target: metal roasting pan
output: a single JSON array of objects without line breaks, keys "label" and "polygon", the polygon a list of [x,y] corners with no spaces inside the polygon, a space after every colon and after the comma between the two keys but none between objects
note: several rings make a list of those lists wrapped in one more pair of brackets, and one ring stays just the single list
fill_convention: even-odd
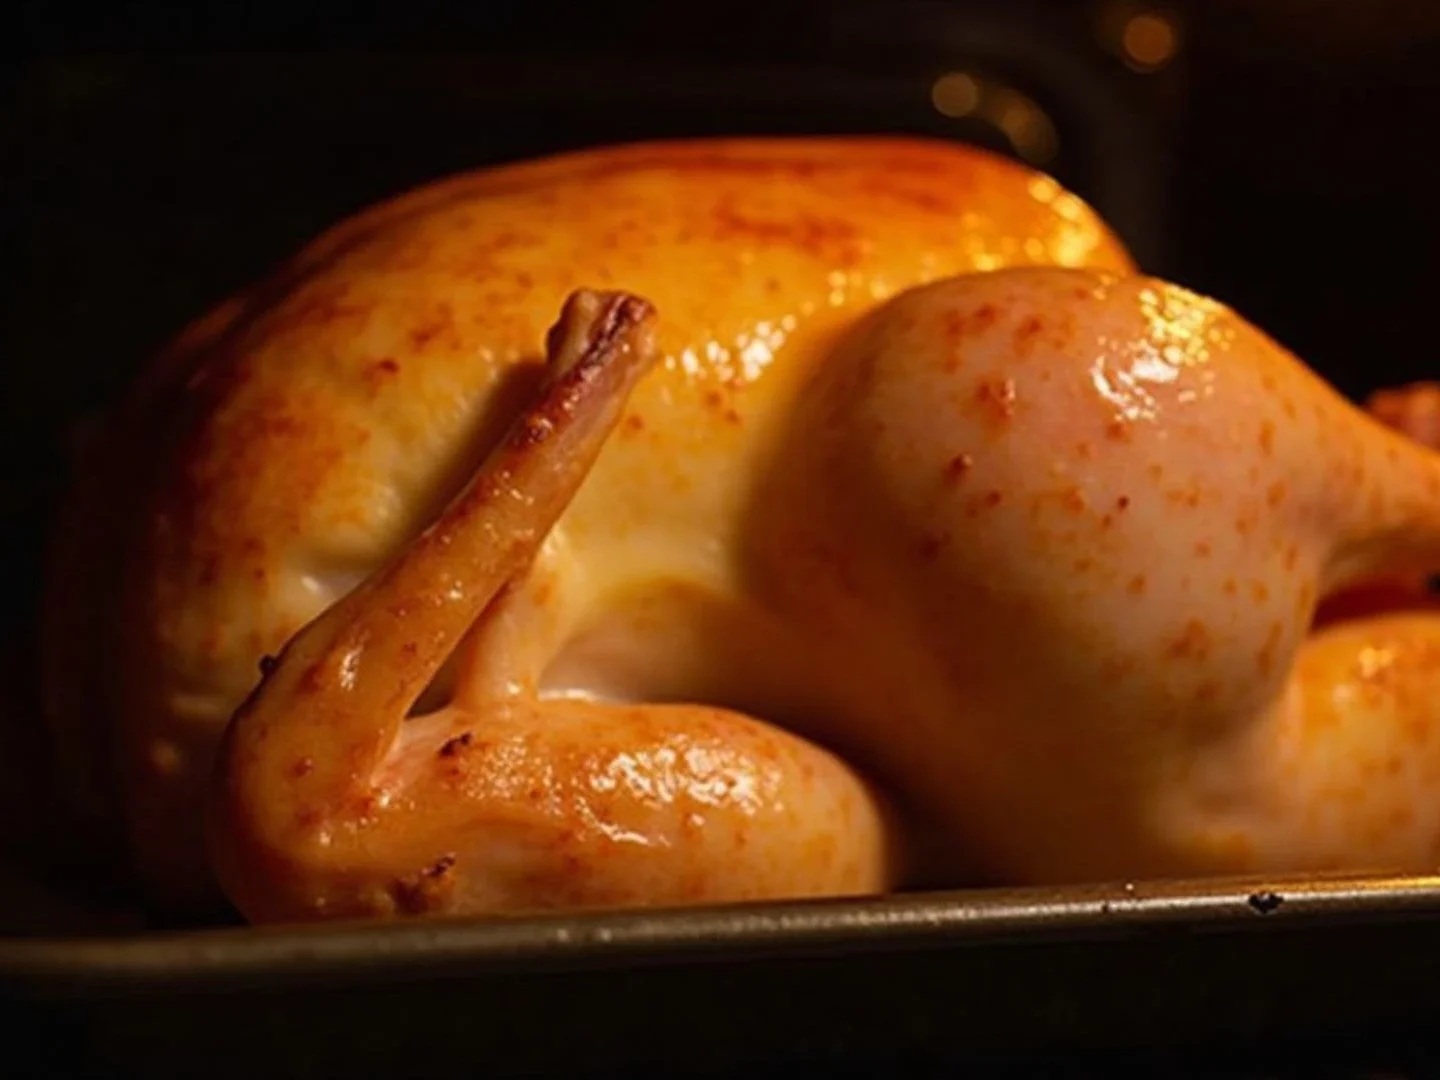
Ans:
[{"label": "metal roasting pan", "polygon": [[13,937],[0,942],[0,1005],[47,1061],[123,1068],[129,1075],[184,1075],[203,1059],[206,1075],[419,1075],[413,1070],[484,1066],[491,1075],[708,1074],[784,1061],[1006,1063],[1081,1060],[1088,1054],[1223,1056],[1264,1040],[1267,1047],[1344,1035],[1422,1031],[1440,1012],[1434,962],[1440,942],[1440,878],[1369,877],[1223,881],[969,892],[686,910],[270,929],[234,928],[124,935]]}]

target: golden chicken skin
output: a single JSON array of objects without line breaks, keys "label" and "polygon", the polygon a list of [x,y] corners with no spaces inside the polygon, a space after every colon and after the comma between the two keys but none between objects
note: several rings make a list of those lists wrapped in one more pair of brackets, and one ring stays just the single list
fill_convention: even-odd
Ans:
[{"label": "golden chicken skin", "polygon": [[189,328],[140,380],[93,451],[56,535],[46,638],[47,705],[72,802],[99,830],[111,817],[152,895],[179,905],[223,891],[251,921],[684,903],[866,893],[973,876],[1015,882],[1426,862],[1438,840],[1428,702],[1440,632],[1423,614],[1378,613],[1311,631],[1318,602],[1366,580],[1418,572],[1440,556],[1440,458],[1346,403],[1298,360],[1221,304],[1143,275],[1093,212],[1050,179],[975,149],[903,138],[713,140],[600,149],[483,171],[416,191],[340,225],[259,286]]}]

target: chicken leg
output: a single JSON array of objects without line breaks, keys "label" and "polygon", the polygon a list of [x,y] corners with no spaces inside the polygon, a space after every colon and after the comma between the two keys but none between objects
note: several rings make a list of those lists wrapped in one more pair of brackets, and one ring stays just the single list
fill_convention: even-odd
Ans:
[{"label": "chicken leg", "polygon": [[[633,386],[653,362],[648,305],[634,296],[579,293],[572,297],[550,340],[548,380],[507,438],[441,518],[391,563],[293,638],[233,720],[224,741],[208,819],[218,879],[244,914],[257,921],[455,911],[475,912],[874,892],[891,885],[893,852],[884,811],[868,786],[829,753],[767,725],[719,708],[539,698],[533,683],[510,665],[530,622],[515,615],[528,565],[600,451]],[[406,719],[427,685],[463,641],[465,663],[451,703],[428,715]]]}]

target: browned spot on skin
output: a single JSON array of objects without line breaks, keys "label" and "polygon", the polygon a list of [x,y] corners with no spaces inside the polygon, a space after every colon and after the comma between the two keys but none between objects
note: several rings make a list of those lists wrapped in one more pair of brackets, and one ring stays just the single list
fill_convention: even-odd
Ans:
[{"label": "browned spot on skin", "polygon": [[1267,421],[1262,422],[1259,433],[1258,444],[1261,450],[1267,457],[1273,453],[1275,431],[1273,422]]},{"label": "browned spot on skin", "polygon": [[1003,423],[1013,418],[1015,410],[1016,394],[1014,379],[1001,379],[983,380],[975,389],[975,399],[994,422]]},{"label": "browned spot on skin", "polygon": [[531,603],[538,607],[548,606],[553,597],[555,585],[553,578],[547,577],[534,581],[531,590]]},{"label": "browned spot on skin", "polygon": [[324,661],[322,660],[308,667],[299,680],[297,687],[301,693],[310,694],[318,693],[323,688],[325,680]]},{"label": "browned spot on skin", "polygon": [[457,736],[447,739],[438,751],[438,756],[442,758],[450,758],[455,756],[462,750],[470,746],[473,741],[473,733],[465,732]]},{"label": "browned spot on skin", "polygon": [[1284,567],[1287,572],[1294,570],[1298,561],[1299,554],[1298,547],[1293,544],[1288,546],[1284,555]]},{"label": "browned spot on skin", "polygon": [[[967,319],[965,314],[959,311],[951,310],[945,313],[943,319],[943,329],[948,340],[953,343],[966,334],[967,328]],[[960,363],[958,354],[950,352],[950,365],[951,371],[957,369]]]},{"label": "browned spot on skin", "polygon": [[1032,315],[1022,321],[1016,331],[1014,338],[1014,344],[1017,350],[1024,352],[1028,351],[1034,344],[1036,339],[1043,329],[1042,321],[1037,317]]},{"label": "browned spot on skin", "polygon": [[1080,488],[1072,486],[1065,491],[1061,498],[1062,504],[1066,510],[1073,514],[1079,514],[1085,512],[1088,508],[1088,504]]},{"label": "browned spot on skin", "polygon": [[1286,484],[1282,481],[1276,481],[1268,488],[1266,497],[1268,506],[1273,509],[1278,507],[1285,499],[1287,491]]},{"label": "browned spot on skin", "polygon": [[951,342],[969,335],[986,331],[996,323],[999,313],[993,304],[985,303],[972,312],[951,310],[946,312],[944,319],[944,329]]},{"label": "browned spot on skin", "polygon": [[373,792],[356,796],[352,801],[351,815],[356,821],[367,822],[373,821],[377,805],[377,797]]},{"label": "browned spot on skin", "polygon": [[1201,540],[1196,542],[1193,548],[1194,554],[1200,558],[1208,558],[1212,553],[1212,546],[1210,542],[1205,540]]},{"label": "browned spot on skin", "polygon": [[418,351],[422,349],[441,333],[449,327],[448,321],[428,324],[409,330],[409,343],[412,349]]},{"label": "browned spot on skin", "polygon": [[1226,578],[1222,585],[1222,589],[1225,594],[1229,596],[1235,596],[1238,592],[1238,584],[1234,578]]},{"label": "browned spot on skin", "polygon": [[725,398],[719,390],[711,388],[706,390],[702,396],[702,399],[705,405],[713,409],[719,409],[725,407]]},{"label": "browned spot on skin", "polygon": [[1203,659],[1208,656],[1211,648],[1211,635],[1205,623],[1201,620],[1193,618],[1186,622],[1179,635],[1169,643],[1166,649],[1166,656],[1173,658],[1188,658]]},{"label": "browned spot on skin", "polygon": [[1122,495],[1117,498],[1116,506],[1119,511],[1124,511],[1128,509],[1131,503],[1131,498],[1127,495]]},{"label": "browned spot on skin", "polygon": [[1401,758],[1397,755],[1390,755],[1384,763],[1383,768],[1385,775],[1393,777],[1399,774],[1403,765]]},{"label": "browned spot on skin", "polygon": [[1094,567],[1094,557],[1086,556],[1081,556],[1075,560],[1073,565],[1076,572],[1083,573],[1088,571]]},{"label": "browned spot on skin", "polygon": [[1270,591],[1267,585],[1262,581],[1258,579],[1252,579],[1249,584],[1252,597],[1257,604],[1262,604],[1269,600]]},{"label": "browned spot on skin", "polygon": [[1090,460],[1093,456],[1093,448],[1090,443],[1082,441],[1076,445],[1075,451],[1076,457],[1080,460]]},{"label": "browned spot on skin", "polygon": [[805,213],[786,215],[783,219],[769,220],[746,215],[729,202],[716,208],[715,219],[720,237],[795,247],[818,257],[829,257],[844,265],[853,265],[858,259],[859,236],[856,224],[842,217],[824,217]]},{"label": "browned spot on skin", "polygon": [[939,554],[949,539],[948,533],[935,536],[926,537],[921,543],[919,549],[920,557],[926,561],[933,561]]},{"label": "browned spot on skin", "polygon": [[947,483],[953,484],[957,483],[969,472],[973,465],[973,458],[967,454],[961,454],[952,458],[946,465],[944,469],[944,478]]},{"label": "browned spot on skin", "polygon": [[302,778],[310,773],[314,768],[314,763],[313,759],[307,756],[301,758],[294,762],[291,768],[291,775],[296,778]]},{"label": "browned spot on skin", "polygon": [[1147,467],[1147,474],[1150,479],[1157,482],[1163,478],[1164,474],[1164,469],[1162,465],[1158,463],[1153,463]]},{"label": "browned spot on skin", "polygon": [[362,378],[370,393],[378,393],[386,384],[394,379],[400,373],[400,365],[392,358],[384,358],[369,365],[363,370]]},{"label": "browned spot on skin", "polygon": [[1183,488],[1173,488],[1166,492],[1167,501],[1176,505],[1183,505],[1190,508],[1195,508],[1200,505],[1201,494],[1197,485],[1193,483]]},{"label": "browned spot on skin", "polygon": [[1114,519],[1112,514],[1108,513],[1102,516],[1100,524],[1103,531],[1112,527]]},{"label": "browned spot on skin", "polygon": [[1004,501],[1002,492],[992,489],[983,495],[973,496],[966,502],[966,516],[977,516],[981,511],[994,509]]},{"label": "browned spot on skin", "polygon": [[1131,440],[1133,436],[1132,426],[1128,421],[1118,418],[1109,422],[1106,429],[1107,438],[1117,441],[1127,442]]},{"label": "browned spot on skin", "polygon": [[1137,574],[1131,578],[1127,585],[1127,591],[1133,595],[1142,595],[1147,589],[1147,579],[1145,574]]},{"label": "browned spot on skin", "polygon": [[453,889],[453,881],[449,873],[456,863],[456,856],[448,853],[410,879],[399,879],[392,883],[391,894],[397,909],[403,913],[417,915],[438,910],[443,906],[448,895]]},{"label": "browned spot on skin", "polygon": [[723,418],[728,424],[735,425],[741,424],[742,419],[738,411],[733,408],[726,408],[723,413]]},{"label": "browned spot on skin", "polygon": [[1268,675],[1273,667],[1276,651],[1284,631],[1283,624],[1277,620],[1271,624],[1264,644],[1256,655],[1256,666],[1261,675]]},{"label": "browned spot on skin", "polygon": [[1247,513],[1237,517],[1234,523],[1234,529],[1238,535],[1245,536],[1249,534],[1255,527],[1257,523],[1254,513]]},{"label": "browned spot on skin", "polygon": [[645,430],[645,424],[644,420],[640,415],[631,413],[627,416],[624,422],[623,430],[632,433],[637,433]]},{"label": "browned spot on skin", "polygon": [[539,445],[546,441],[553,432],[554,428],[553,422],[542,416],[532,416],[526,418],[521,424],[511,440],[511,446],[517,449],[523,449]]}]

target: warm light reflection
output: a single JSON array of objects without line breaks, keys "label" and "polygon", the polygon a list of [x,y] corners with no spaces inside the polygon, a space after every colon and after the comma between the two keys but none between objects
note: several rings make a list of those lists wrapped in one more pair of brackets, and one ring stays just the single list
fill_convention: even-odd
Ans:
[{"label": "warm light reflection", "polygon": [[1143,289],[1139,294],[1140,311],[1148,330],[1148,343],[1170,366],[1197,367],[1210,361],[1210,346],[1215,339],[1209,332],[1222,313],[1219,304],[1179,286],[1165,285],[1160,287]]},{"label": "warm light reflection", "polygon": [[932,86],[931,99],[935,109],[943,115],[955,118],[965,117],[974,112],[980,103],[981,89],[975,78],[962,72],[951,72],[939,77]]},{"label": "warm light reflection", "polygon": [[1126,21],[1121,33],[1120,45],[1126,62],[1133,68],[1143,71],[1153,71],[1163,66],[1173,59],[1179,49],[1179,37],[1176,26],[1171,19],[1161,13],[1147,12],[1134,15]]},{"label": "warm light reflection", "polygon": [[[682,370],[686,376],[696,379],[712,379],[721,383],[753,382],[761,377],[798,323],[796,316],[788,315],[778,320],[757,322],[752,329],[740,333],[728,346],[717,340],[709,340],[700,348],[687,348],[677,354],[666,356],[664,363],[669,370]],[[843,288],[832,290],[832,304],[843,304],[847,297]],[[842,271],[831,274],[832,289],[838,284],[843,287],[848,279]]]},{"label": "warm light reflection", "polygon": [[[1104,236],[1082,200],[1077,196],[1062,189],[1057,181],[1046,175],[1037,175],[1029,181],[1028,192],[1032,198],[1051,209],[1072,227],[1054,233],[1049,239],[1047,259],[1063,266],[1081,266],[1102,243]],[[1031,255],[1030,244],[1026,241],[1026,255]]]},{"label": "warm light reflection", "polygon": [[1033,165],[1045,165],[1055,157],[1058,149],[1058,134],[1049,116],[1033,101],[1024,95],[1010,90],[1000,90],[986,105],[986,114],[1004,134],[1019,155]]},{"label": "warm light reflection", "polygon": [[1156,399],[1133,372],[1112,366],[1110,358],[1102,355],[1092,363],[1090,371],[1092,385],[1099,395],[1112,406],[1114,419],[1127,422],[1147,421],[1156,419],[1159,414],[1159,406]]},{"label": "warm light reflection", "polygon": [[1053,160],[1058,151],[1058,134],[1052,120],[1038,104],[1025,95],[1006,86],[984,81],[973,75],[958,71],[941,75],[931,86],[931,100],[936,111],[947,117],[958,119],[972,116],[991,124],[1002,133],[1020,157],[1035,166],[1044,166]]},{"label": "warm light reflection", "polygon": [[1375,679],[1382,675],[1393,666],[1396,660],[1396,654],[1393,649],[1381,647],[1365,647],[1360,652],[1357,658],[1357,667],[1359,678],[1367,681]]}]

